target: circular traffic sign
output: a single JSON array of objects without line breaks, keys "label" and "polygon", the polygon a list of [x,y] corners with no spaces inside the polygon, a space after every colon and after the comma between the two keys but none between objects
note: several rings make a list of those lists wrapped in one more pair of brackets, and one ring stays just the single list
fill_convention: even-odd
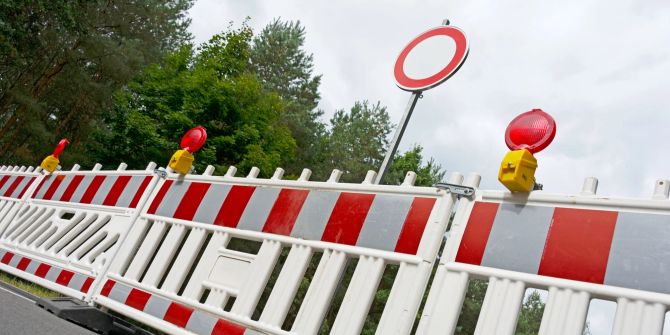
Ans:
[{"label": "circular traffic sign", "polygon": [[540,109],[534,109],[519,115],[511,121],[506,130],[505,135],[505,141],[507,146],[512,150],[526,149],[532,153],[536,153],[546,148],[554,139],[556,132],[556,124],[554,119],[548,114]]},{"label": "circular traffic sign", "polygon": [[457,72],[467,57],[469,48],[467,39],[463,31],[456,27],[450,26],[441,26],[426,31],[415,38],[402,50],[396,61],[394,68],[394,74],[397,86],[404,90],[411,91],[422,91],[437,86],[448,79]]},{"label": "circular traffic sign", "polygon": [[181,141],[181,148],[191,153],[197,152],[205,143],[207,138],[207,134],[205,128],[201,126],[198,126],[191,129],[185,133]]}]

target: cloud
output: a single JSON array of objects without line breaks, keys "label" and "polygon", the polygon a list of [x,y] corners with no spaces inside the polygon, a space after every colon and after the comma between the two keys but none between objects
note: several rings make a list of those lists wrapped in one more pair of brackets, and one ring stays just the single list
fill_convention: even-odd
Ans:
[{"label": "cloud", "polygon": [[362,98],[386,104],[394,122],[398,122],[410,94],[395,87],[391,69],[398,53],[406,43],[421,32],[437,25],[446,17],[466,32],[471,44],[470,56],[459,73],[440,87],[425,92],[415,111],[401,148],[418,143],[445,168],[462,172],[476,171],[482,174],[484,188],[501,188],[496,179],[498,166],[506,150],[503,139],[505,126],[514,116],[533,108],[542,108],[557,119],[558,133],[553,145],[537,156],[540,164],[537,176],[549,192],[578,193],[584,177],[595,176],[601,180],[599,194],[650,196],[655,178],[670,178],[670,155],[665,154],[666,128],[670,121],[670,101],[666,95],[670,65],[670,7],[662,1],[602,0],[574,0],[531,2],[518,0],[453,2],[437,1],[274,1],[236,1],[198,0],[191,12],[193,23],[191,30],[199,43],[224,29],[230,20],[239,23],[249,16],[251,26],[258,31],[274,17],[301,21],[307,29],[306,48],[314,54],[317,73],[323,73],[321,106],[328,118],[337,108],[346,108]]}]

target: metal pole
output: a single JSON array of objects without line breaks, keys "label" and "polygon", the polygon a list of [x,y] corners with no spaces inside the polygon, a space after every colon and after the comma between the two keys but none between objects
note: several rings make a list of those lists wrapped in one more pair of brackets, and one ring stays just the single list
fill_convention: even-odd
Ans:
[{"label": "metal pole", "polygon": [[414,91],[410,97],[408,104],[392,140],[390,144],[383,162],[380,168],[374,183],[376,184],[380,184],[386,174],[396,152],[400,141],[403,135],[418,100],[422,96],[422,91]]}]

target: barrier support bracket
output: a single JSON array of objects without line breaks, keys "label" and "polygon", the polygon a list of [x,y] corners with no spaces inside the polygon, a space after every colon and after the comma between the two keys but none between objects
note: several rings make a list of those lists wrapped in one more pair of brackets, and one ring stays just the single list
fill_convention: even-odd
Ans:
[{"label": "barrier support bracket", "polygon": [[475,193],[475,189],[472,187],[464,186],[455,184],[445,183],[437,183],[433,185],[433,187],[449,191],[451,193],[455,194],[459,196],[464,196],[468,198],[471,198]]}]

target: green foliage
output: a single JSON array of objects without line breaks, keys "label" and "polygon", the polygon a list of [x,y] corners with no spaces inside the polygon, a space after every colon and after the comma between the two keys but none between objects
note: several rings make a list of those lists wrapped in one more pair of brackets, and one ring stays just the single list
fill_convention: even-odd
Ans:
[{"label": "green foliage", "polygon": [[233,164],[243,171],[247,171],[253,166],[259,166],[263,175],[268,175],[278,166],[293,157],[295,142],[287,126],[279,120],[284,108],[282,101],[276,94],[266,92],[253,74],[248,72],[247,65],[252,35],[250,28],[244,26],[215,36],[196,50],[189,44],[167,55],[162,63],[149,67],[124,90],[116,95],[115,104],[106,121],[107,127],[99,132],[98,141],[103,144],[95,156],[101,162],[110,167],[122,160],[134,168],[142,168],[149,159],[164,164],[176,149],[180,139],[186,130],[197,125],[203,125],[208,131],[208,143],[197,156],[196,169],[201,170],[208,164],[214,165],[220,174],[228,166]]},{"label": "green foliage", "polygon": [[388,146],[388,136],[392,130],[392,128],[386,108],[379,103],[373,104],[364,101],[355,103],[349,111],[338,110],[329,122],[331,127],[328,137],[326,167],[341,169],[344,173],[341,180],[347,182],[362,182],[368,170],[377,170],[381,164],[385,151]]},{"label": "green foliage", "polygon": [[414,171],[417,175],[415,185],[420,186],[430,186],[443,180],[446,171],[431,158],[424,164],[422,151],[424,149],[419,145],[415,145],[409,150],[402,154],[396,154],[392,164],[383,182],[386,184],[397,185],[401,184],[405,178],[405,174],[409,171]]},{"label": "green foliage", "polygon": [[[318,164],[323,148],[323,142],[322,138],[325,132],[325,125],[318,120],[324,112],[316,109],[320,97],[318,92],[321,76],[313,74],[313,56],[303,49],[305,38],[305,30],[299,21],[284,22],[279,19],[275,19],[262,30],[253,40],[250,61],[250,67],[267,91],[274,92],[280,96],[285,105],[285,110],[280,119],[287,125],[296,141],[297,149],[295,159],[287,162],[286,170],[293,174],[298,174],[303,167],[311,167]],[[320,171],[315,171],[314,178],[324,178]]]},{"label": "green foliage", "polygon": [[63,161],[86,157],[82,143],[87,141],[93,128],[101,123],[101,111],[111,104],[113,93],[124,85],[145,66],[160,59],[163,52],[180,45],[190,37],[186,29],[190,21],[185,16],[186,10],[193,4],[191,0],[116,1],[112,0],[27,0],[23,1],[4,1],[0,3],[0,151],[5,163],[34,164],[40,161],[53,147],[59,137],[69,137],[74,144],[64,155]]}]

